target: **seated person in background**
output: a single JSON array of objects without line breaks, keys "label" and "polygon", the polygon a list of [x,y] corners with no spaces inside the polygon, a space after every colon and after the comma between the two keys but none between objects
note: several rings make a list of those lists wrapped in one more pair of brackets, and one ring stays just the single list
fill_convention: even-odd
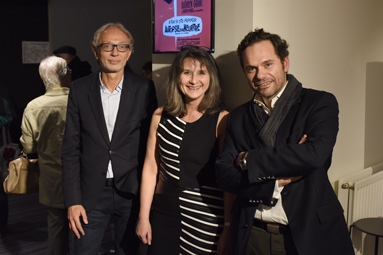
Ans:
[{"label": "seated person in background", "polygon": [[59,57],[51,56],[42,60],[39,67],[40,76],[43,81],[46,88],[46,93],[30,102],[27,106],[24,111],[21,128],[22,130],[22,135],[20,139],[24,152],[28,154],[37,153],[39,157],[40,178],[39,183],[39,202],[48,207],[48,226],[49,248],[49,254],[67,254],[69,249],[69,234],[67,214],[64,204],[64,200],[62,186],[62,175],[61,152],[62,142],[65,128],[67,104],[69,91],[69,87],[71,83],[71,72],[65,60]]},{"label": "seated person in background", "polygon": [[84,76],[86,76],[92,73],[91,66],[87,61],[81,61],[79,57],[77,55],[76,50],[74,47],[70,46],[62,46],[54,51],[53,54],[66,60],[68,66],[72,71],[72,75],[71,77],[72,81],[73,81]]}]

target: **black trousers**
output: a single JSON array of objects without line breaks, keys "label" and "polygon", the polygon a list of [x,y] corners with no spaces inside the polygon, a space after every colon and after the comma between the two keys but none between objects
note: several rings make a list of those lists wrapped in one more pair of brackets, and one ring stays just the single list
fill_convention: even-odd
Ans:
[{"label": "black trousers", "polygon": [[120,192],[113,187],[115,186],[105,186],[103,191],[95,207],[91,211],[87,212],[88,224],[82,223],[82,228],[84,229],[85,235],[80,237],[80,239],[74,238],[74,255],[80,255],[91,254],[97,255],[99,251],[103,236],[112,215],[114,219],[114,237],[116,254],[136,254],[139,244],[139,240],[135,232],[139,208],[138,198],[130,194]]},{"label": "black trousers", "polygon": [[280,234],[271,233],[264,229],[256,226],[252,226],[251,233],[250,235],[246,252],[246,255],[294,255],[298,254],[290,231],[286,231]]}]

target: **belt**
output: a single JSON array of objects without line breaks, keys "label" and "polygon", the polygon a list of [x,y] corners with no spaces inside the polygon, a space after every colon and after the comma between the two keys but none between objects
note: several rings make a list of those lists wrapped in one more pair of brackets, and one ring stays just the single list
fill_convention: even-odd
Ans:
[{"label": "belt", "polygon": [[270,233],[275,234],[280,234],[284,235],[290,233],[290,230],[288,226],[286,225],[275,223],[269,223],[256,219],[254,219],[253,226],[260,228]]},{"label": "belt", "polygon": [[105,186],[109,187],[113,187],[114,185],[114,183],[113,178],[106,178],[105,185]]}]

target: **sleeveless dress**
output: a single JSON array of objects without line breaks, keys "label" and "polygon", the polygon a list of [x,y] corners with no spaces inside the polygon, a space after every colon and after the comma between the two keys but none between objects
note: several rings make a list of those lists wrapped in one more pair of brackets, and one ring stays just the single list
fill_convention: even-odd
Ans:
[{"label": "sleeveless dress", "polygon": [[152,237],[152,243],[149,247],[149,254],[171,255],[176,254],[217,254],[217,243],[224,223],[223,192],[218,189],[215,179],[214,163],[217,154],[216,129],[219,113],[211,115],[204,115],[193,123],[188,123],[177,117],[173,117],[163,112],[157,131],[160,160],[158,181],[153,199],[151,215]]}]

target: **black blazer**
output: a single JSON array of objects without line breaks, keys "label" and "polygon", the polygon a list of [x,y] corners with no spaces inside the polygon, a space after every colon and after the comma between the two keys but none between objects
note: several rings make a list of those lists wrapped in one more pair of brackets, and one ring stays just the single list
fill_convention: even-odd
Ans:
[{"label": "black blazer", "polygon": [[111,142],[109,139],[101,102],[99,72],[77,80],[72,83],[68,101],[66,128],[63,140],[62,156],[63,170],[63,189],[66,208],[73,205],[83,205],[87,212],[94,207],[104,187],[109,159],[112,164],[116,189],[137,195],[139,185],[151,115],[157,106],[157,101],[153,82],[132,72],[125,72],[119,108]]},{"label": "black blazer", "polygon": [[[237,195],[237,200],[233,210],[236,223],[236,254],[244,254],[257,206],[260,203],[273,206],[272,197],[275,181],[277,177],[303,176],[302,180],[286,185],[281,194],[284,207],[295,244],[299,253],[305,255],[354,254],[343,214],[343,210],[328,179],[327,172],[331,163],[332,153],[338,130],[338,105],[335,97],[331,94],[325,92],[307,89],[302,89],[301,95],[292,106],[278,130],[274,148],[263,145],[256,131],[255,125],[251,116],[252,102],[248,102],[231,112],[228,118],[228,127],[223,151],[219,156],[216,163],[217,179],[221,188]],[[236,156],[243,151],[248,151],[248,170],[242,172],[235,164]],[[301,145],[297,144],[304,134],[308,135],[307,141]],[[298,81],[290,74],[289,82]]]}]

